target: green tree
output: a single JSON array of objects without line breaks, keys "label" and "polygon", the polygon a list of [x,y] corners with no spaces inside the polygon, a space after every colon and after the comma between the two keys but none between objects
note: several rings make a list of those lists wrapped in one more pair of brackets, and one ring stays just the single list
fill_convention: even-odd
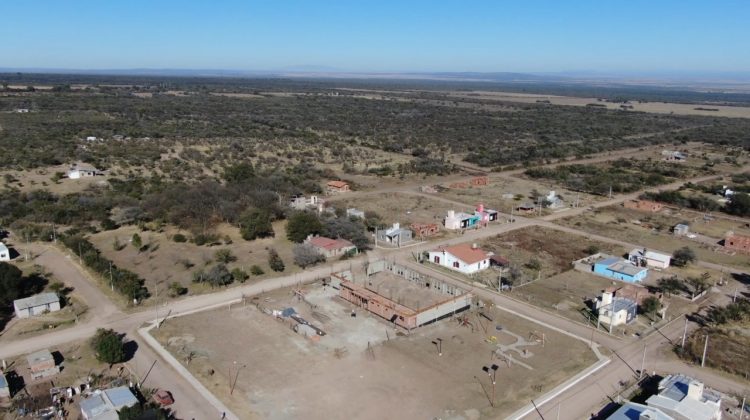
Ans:
[{"label": "green tree", "polygon": [[168,292],[170,297],[176,297],[184,294],[187,293],[188,289],[180,284],[180,283],[175,281],[175,282],[170,283],[168,287]]},{"label": "green tree", "polygon": [[308,236],[321,233],[323,229],[323,225],[314,213],[301,211],[294,213],[289,217],[287,227],[287,238],[291,241],[297,243],[302,243]]},{"label": "green tree", "polygon": [[8,306],[16,299],[20,298],[24,292],[23,277],[22,272],[14,265],[4,262],[0,262],[0,304],[3,306]]},{"label": "green tree", "polygon": [[138,233],[134,233],[136,234],[133,234],[131,239],[131,243],[135,248],[140,250],[142,246],[142,239]]},{"label": "green tree", "polygon": [[236,281],[240,283],[244,283],[249,277],[249,275],[243,270],[239,268],[234,268],[231,272],[234,281]]},{"label": "green tree", "polygon": [[232,275],[227,268],[223,263],[219,263],[214,266],[206,273],[205,277],[205,281],[209,283],[213,287],[224,286],[232,283],[234,279]]},{"label": "green tree", "polygon": [[285,269],[285,265],[283,261],[280,257],[275,249],[271,248],[269,251],[268,261],[270,268],[274,271],[279,272],[283,272]]},{"label": "green tree", "polygon": [[92,349],[95,351],[97,359],[110,365],[124,361],[126,355],[122,336],[111,329],[101,329],[100,327],[97,331],[91,342]]},{"label": "green tree", "polygon": [[253,179],[255,175],[254,170],[252,164],[246,162],[242,162],[227,168],[224,173],[224,178],[227,182],[232,183],[239,183],[246,182]]},{"label": "green tree", "polygon": [[683,289],[683,282],[679,280],[676,276],[670,276],[672,277],[662,278],[658,281],[658,286],[662,292],[669,296],[670,296],[674,293],[679,291]]},{"label": "green tree", "polygon": [[264,274],[264,273],[263,269],[259,266],[258,265],[254,265],[250,267],[250,273],[255,276],[259,276]]},{"label": "green tree", "polygon": [[661,301],[657,297],[653,296],[649,296],[642,301],[640,306],[643,313],[653,319],[653,316],[660,310],[662,306]]},{"label": "green tree", "polygon": [[693,289],[693,296],[698,295],[709,288],[708,277],[703,276],[699,277],[695,276],[696,277],[688,277],[686,281],[690,284]]},{"label": "green tree", "polygon": [[746,217],[750,216],[750,195],[743,193],[737,192],[731,196],[731,200],[725,205],[725,211],[730,214],[736,215],[742,217]]},{"label": "green tree", "polygon": [[237,257],[232,254],[231,250],[227,249],[220,249],[215,252],[214,257],[217,262],[225,264],[232,262],[237,260]]},{"label": "green tree", "polygon": [[696,260],[696,256],[694,251],[690,247],[685,246],[675,251],[672,256],[672,264],[678,267],[684,267]]},{"label": "green tree", "polygon": [[163,408],[158,407],[155,403],[150,402],[144,405],[139,403],[131,407],[124,407],[118,410],[118,420],[139,420],[143,419],[162,420],[167,420],[168,417]]},{"label": "green tree", "polygon": [[244,240],[253,240],[257,238],[262,238],[274,236],[271,213],[266,209],[259,209],[255,208],[247,211],[242,214],[240,218],[240,231]]}]

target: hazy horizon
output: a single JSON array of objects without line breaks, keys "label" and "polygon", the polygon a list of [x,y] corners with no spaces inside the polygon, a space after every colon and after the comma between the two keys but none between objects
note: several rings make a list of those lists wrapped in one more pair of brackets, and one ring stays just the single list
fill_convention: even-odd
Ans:
[{"label": "hazy horizon", "polygon": [[50,2],[32,0],[4,5],[6,20],[0,29],[4,41],[0,46],[0,68],[13,69],[125,70],[160,69],[250,72],[311,71],[358,73],[504,72],[538,74],[589,74],[646,76],[719,75],[750,74],[750,58],[743,41],[750,38],[750,28],[744,19],[750,14],[750,4],[743,2],[724,2],[719,5],[682,1],[609,3],[588,0],[571,3],[526,2],[520,3],[477,2],[470,5],[452,3],[379,1],[371,3],[329,2],[265,2],[230,0],[210,5],[195,1],[167,1],[155,3],[140,0],[124,3],[92,1]]}]

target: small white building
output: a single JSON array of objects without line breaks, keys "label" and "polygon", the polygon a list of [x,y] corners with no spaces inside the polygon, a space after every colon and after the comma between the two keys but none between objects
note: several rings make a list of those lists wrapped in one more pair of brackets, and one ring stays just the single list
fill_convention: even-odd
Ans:
[{"label": "small white building", "polygon": [[598,318],[599,322],[609,325],[613,327],[629,323],[635,320],[637,315],[637,303],[630,299],[622,297],[616,297],[611,291],[604,291],[601,296],[596,302],[596,309],[598,313]]},{"label": "small white building", "polygon": [[74,166],[67,173],[67,177],[70,179],[77,179],[89,177],[93,177],[102,174],[98,170],[92,167],[88,167]]},{"label": "small white building", "polygon": [[61,309],[58,294],[50,292],[48,293],[43,293],[26,298],[15,300],[13,302],[16,315],[20,318],[27,318],[45,313],[58,311]]},{"label": "small white building", "polygon": [[4,243],[0,242],[0,261],[10,261],[10,252],[8,248]]},{"label": "small white building", "polygon": [[647,267],[652,268],[665,269],[670,266],[671,256],[669,255],[643,249],[633,249],[629,254],[629,261],[640,267]]},{"label": "small white building", "polygon": [[490,264],[490,257],[494,254],[484,251],[475,244],[461,244],[452,246],[442,247],[429,252],[429,261],[436,264],[440,265],[465,274],[471,274],[489,268]]},{"label": "small white building", "polygon": [[357,208],[348,208],[347,207],[346,212],[347,217],[355,217],[361,219],[365,219],[365,215],[364,211],[356,209]]},{"label": "small white building", "polygon": [[86,141],[93,142],[98,140],[96,136],[87,136],[86,139]]}]

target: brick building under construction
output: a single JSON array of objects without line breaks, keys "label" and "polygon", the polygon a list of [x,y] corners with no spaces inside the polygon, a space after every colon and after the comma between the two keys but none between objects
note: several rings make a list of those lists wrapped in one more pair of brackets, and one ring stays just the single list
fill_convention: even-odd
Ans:
[{"label": "brick building under construction", "polygon": [[332,274],[331,285],[339,290],[339,296],[353,304],[381,317],[396,325],[408,330],[437,321],[443,318],[470,308],[472,303],[473,297],[469,292],[461,288],[391,262],[381,260],[369,264],[364,275],[359,280],[349,271]]}]

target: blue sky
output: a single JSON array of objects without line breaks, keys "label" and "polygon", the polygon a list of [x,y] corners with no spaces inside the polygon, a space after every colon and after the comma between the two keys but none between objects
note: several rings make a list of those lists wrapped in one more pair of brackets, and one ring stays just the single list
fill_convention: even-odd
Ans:
[{"label": "blue sky", "polygon": [[750,1],[597,0],[593,1],[554,0],[476,1],[402,1],[225,0],[202,1],[184,0],[27,0],[3,2],[0,29],[0,67],[97,69],[162,68],[254,70],[274,70],[300,66],[320,66],[346,71],[509,71],[548,72],[585,70],[606,72],[657,71],[661,72],[750,71]]}]

